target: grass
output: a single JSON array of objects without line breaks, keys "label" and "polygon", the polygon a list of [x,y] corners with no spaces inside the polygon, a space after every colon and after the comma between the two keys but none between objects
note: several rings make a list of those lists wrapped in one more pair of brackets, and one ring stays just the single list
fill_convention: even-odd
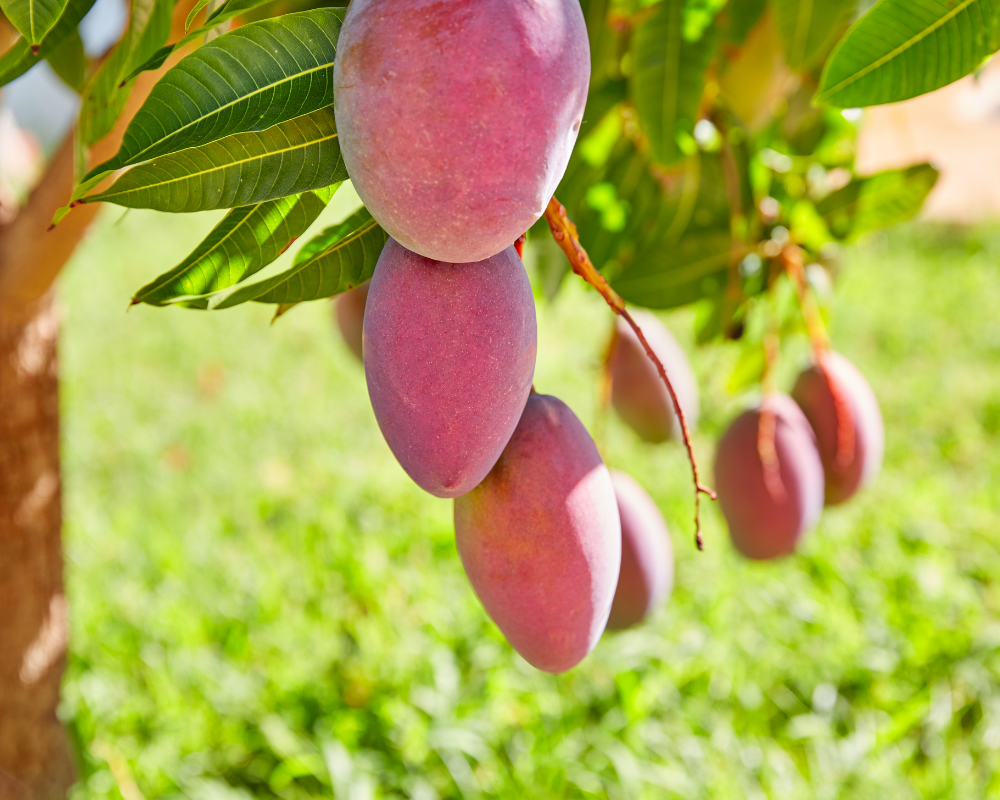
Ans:
[{"label": "grass", "polygon": [[[669,603],[642,628],[606,638],[581,666],[558,678],[532,670],[506,645],[473,596],[454,550],[449,503],[425,495],[407,480],[381,439],[368,405],[362,370],[335,335],[326,302],[299,307],[271,327],[266,307],[210,313],[140,307],[124,314],[130,292],[183,256],[210,224],[208,217],[169,217],[132,212],[118,225],[106,216],[61,281],[64,327],[62,350],[67,577],[72,613],[72,642],[62,712],[79,746],[82,777],[75,798],[415,798],[978,798],[1000,791],[1000,370],[1000,233],[912,228],[881,235],[848,253],[833,305],[835,346],[862,367],[880,398],[887,424],[887,459],[879,483],[844,508],[829,510],[796,556],[773,564],[751,564],[734,554],[716,508],[706,511],[706,553],[693,550],[689,475],[680,448],[646,446],[612,418],[604,435],[607,460],[644,483],[669,518],[677,560],[677,584]],[[538,389],[564,398],[592,430],[597,421],[594,380],[610,316],[595,295],[570,282],[554,306],[539,305]],[[715,438],[742,401],[724,390],[738,353],[728,345],[690,351],[702,384],[704,412],[696,446],[707,470]],[[692,314],[665,317],[686,344],[691,345]]]}]

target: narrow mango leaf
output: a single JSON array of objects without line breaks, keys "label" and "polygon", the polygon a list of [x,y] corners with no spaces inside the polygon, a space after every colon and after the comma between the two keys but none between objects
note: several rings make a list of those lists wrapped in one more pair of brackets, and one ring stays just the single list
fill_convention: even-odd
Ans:
[{"label": "narrow mango leaf", "polygon": [[726,36],[729,41],[735,44],[743,43],[750,31],[762,17],[768,0],[731,0],[728,4],[728,25],[726,31]]},{"label": "narrow mango leaf", "polygon": [[126,74],[124,80],[128,81],[145,71],[157,69],[162,66],[173,51],[182,47],[209,33],[234,17],[241,15],[252,9],[273,1],[271,0],[232,0],[214,11],[206,22],[198,28],[188,33],[176,43],[167,45],[159,49],[143,63],[139,64]]},{"label": "narrow mango leaf", "polygon": [[127,128],[121,148],[115,156],[91,170],[88,176],[146,161],[154,157],[213,142],[233,134],[258,131],[333,104],[333,64],[336,42],[344,10],[322,8],[252,23],[218,37],[181,60],[160,79]]},{"label": "narrow mango leaf", "polygon": [[53,70],[64,83],[78,93],[82,91],[86,80],[86,57],[81,37],[75,30],[71,35],[51,51],[46,58]]},{"label": "narrow mango leaf", "polygon": [[675,248],[648,248],[636,254],[630,265],[611,282],[612,287],[627,301],[648,307],[665,309],[684,305],[719,292],[725,285],[730,257],[742,258],[748,251],[744,248],[734,254],[731,249],[729,230],[691,232],[684,236]]},{"label": "narrow mango leaf", "polygon": [[809,68],[826,53],[833,42],[849,21],[849,16],[855,4],[855,0],[775,0],[774,11],[779,31],[784,45],[785,59],[789,66],[795,69]]},{"label": "narrow mango leaf", "polygon": [[371,278],[378,258],[389,235],[377,224],[366,209],[362,208],[341,223],[326,229],[305,247],[289,270],[264,281],[214,295],[204,301],[204,307],[214,309],[228,308],[249,301],[285,305],[334,296],[357,286]]},{"label": "narrow mango leaf", "polygon": [[347,179],[335,126],[333,107],[328,107],[259,132],[238,134],[213,143],[164,156],[129,170],[104,192],[83,198],[80,202],[108,202],[132,208],[148,208],[172,212],[188,212],[250,205],[323,187]]},{"label": "narrow mango leaf", "polygon": [[89,82],[83,94],[80,121],[80,133],[83,144],[89,146],[109,133],[123,110],[130,88],[123,85],[123,77],[138,64],[146,61],[163,44],[170,32],[173,0],[132,0],[128,29],[103,61]]},{"label": "narrow mango leaf", "polygon": [[656,11],[639,25],[633,34],[632,47],[634,61],[633,98],[642,127],[648,138],[654,159],[663,164],[674,164],[695,149],[692,134],[702,95],[705,73],[712,54],[715,35],[714,28],[709,29],[696,41],[687,41],[684,37],[683,0],[665,0],[656,6]]},{"label": "narrow mango leaf", "polygon": [[326,205],[332,192],[317,193],[307,192],[302,194],[233,209],[180,264],[136,292],[132,302],[163,305],[192,296],[206,295],[232,286],[246,279],[273,261],[312,224]]},{"label": "narrow mango leaf", "polygon": [[20,38],[0,56],[0,86],[5,85],[23,74],[51,53],[76,31],[78,24],[94,4],[95,0],[69,0],[62,14],[54,26],[44,38],[38,48],[37,54],[33,53],[31,44],[24,37]]},{"label": "narrow mango leaf", "polygon": [[197,14],[209,4],[213,0],[198,0],[189,13],[185,21],[185,31],[189,30]]},{"label": "narrow mango leaf", "polygon": [[823,219],[832,233],[840,239],[851,241],[869,231],[906,221],[918,213],[937,180],[939,172],[929,164],[923,164],[904,169],[881,172],[869,177],[853,179],[847,186],[834,192],[816,204],[816,211]]},{"label": "narrow mango leaf", "polygon": [[1000,48],[1000,0],[881,0],[856,22],[837,46],[826,64],[816,101],[842,108],[863,107],[900,101],[932,91],[975,71],[987,57]]},{"label": "narrow mango leaf", "polygon": [[29,46],[38,47],[55,25],[65,9],[67,0],[0,0],[0,8],[7,19],[18,31]]}]

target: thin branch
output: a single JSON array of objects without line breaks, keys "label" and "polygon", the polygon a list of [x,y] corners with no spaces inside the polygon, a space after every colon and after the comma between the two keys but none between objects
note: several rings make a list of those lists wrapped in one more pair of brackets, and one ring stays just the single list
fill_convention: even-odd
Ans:
[{"label": "thin branch", "polygon": [[824,325],[814,298],[810,292],[804,268],[802,250],[794,244],[784,246],[779,256],[782,267],[788,275],[797,293],[802,315],[818,359],[829,349],[829,338]]},{"label": "thin branch", "polygon": [[624,301],[610,286],[594,266],[585,250],[580,243],[576,227],[569,219],[564,206],[553,196],[546,209],[545,216],[554,238],[566,255],[574,272],[599,292],[609,306],[630,325],[649,357],[653,362],[670,395],[675,413],[680,423],[683,439],[691,466],[695,492],[695,539],[698,550],[704,550],[700,524],[700,495],[704,494],[715,500],[715,492],[700,482],[697,460],[693,448],[689,426],[675,390],[661,362],[649,344],[641,329],[626,309]]},{"label": "thin branch", "polygon": [[794,245],[787,245],[780,254],[781,263],[796,289],[802,314],[811,338],[818,368],[823,373],[833,398],[837,427],[837,448],[834,462],[844,468],[853,461],[855,450],[855,432],[851,404],[843,389],[830,372],[827,356],[830,350],[830,340],[813,295],[810,291],[803,264],[802,250]]}]

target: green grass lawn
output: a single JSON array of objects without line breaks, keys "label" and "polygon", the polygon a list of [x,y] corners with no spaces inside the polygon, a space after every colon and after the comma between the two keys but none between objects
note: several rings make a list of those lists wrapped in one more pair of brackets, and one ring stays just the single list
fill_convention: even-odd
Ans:
[{"label": "green grass lawn", "polygon": [[[264,306],[211,313],[126,306],[131,292],[184,256],[213,218],[107,214],[71,264],[61,284],[67,580],[72,612],[72,643],[62,711],[80,748],[82,779],[75,798],[415,798],[979,798],[1000,791],[1000,231],[956,234],[922,226],[879,235],[847,254],[832,306],[834,345],[861,366],[879,396],[887,425],[887,464],[876,486],[845,507],[828,511],[796,556],[773,564],[748,563],[733,551],[717,508],[706,509],[705,553],[692,546],[690,478],[681,448],[647,446],[612,418],[603,437],[608,463],[631,473],[658,501],[672,527],[678,582],[669,603],[641,629],[606,637],[581,666],[558,678],[535,671],[513,652],[476,602],[454,550],[450,503],[424,494],[406,478],[381,438],[369,407],[362,370],[338,339],[325,301],[297,308],[272,326]],[[555,305],[539,304],[538,390],[564,398],[592,431],[597,421],[595,379],[611,316],[598,298],[571,278]],[[689,348],[702,384],[704,416],[695,444],[709,476],[714,440],[744,399],[725,392],[738,347],[693,348],[691,311],[664,317]]]}]

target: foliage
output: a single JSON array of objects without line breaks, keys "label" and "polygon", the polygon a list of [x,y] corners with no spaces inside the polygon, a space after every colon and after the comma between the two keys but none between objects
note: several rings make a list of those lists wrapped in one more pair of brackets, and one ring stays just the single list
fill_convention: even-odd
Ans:
[{"label": "foliage", "polygon": [[[869,8],[850,0],[581,0],[591,40],[593,70],[589,103],[576,152],[557,195],[567,206],[595,263],[628,301],[663,309],[708,300],[715,309],[701,339],[737,334],[756,297],[772,286],[781,266],[774,257],[787,242],[802,248],[807,261],[829,266],[823,248],[914,215],[935,181],[930,166],[865,178],[853,174],[854,125],[832,108],[890,102],[932,90],[975,70],[1000,44],[1000,6],[996,0],[881,0]],[[343,8],[304,8],[305,0],[273,5],[247,0],[194,4],[182,40],[164,44],[169,0],[132,0],[131,26],[108,58],[90,72],[82,89],[81,144],[90,144],[115,122],[135,74],[162,65],[172,52],[185,47],[189,53],[165,73],[131,123],[118,155],[90,169],[71,199],[173,211],[234,208],[233,223],[263,202],[272,204],[349,179],[340,162],[332,114],[332,71]],[[72,85],[83,84],[74,31],[90,0],[5,0],[4,11],[16,25],[34,9],[44,9],[38,30],[28,31],[0,60],[0,84],[48,56]],[[279,253],[288,239],[284,226],[264,227],[271,238],[243,235],[212,251],[212,272],[242,282],[263,264],[260,253]],[[190,288],[161,275],[155,303],[221,309],[249,299],[282,305],[288,293],[232,292],[225,303],[186,302]],[[204,37],[241,14],[257,19],[215,38]],[[345,289],[347,283],[291,294],[304,301]],[[567,266],[558,259],[547,282],[554,290]],[[132,166],[111,188],[101,183],[112,170]],[[170,273],[184,272],[203,257],[196,250]],[[362,274],[365,266],[344,264],[347,274]],[[228,287],[207,282],[204,291]]]},{"label": "foliage", "polygon": [[[81,799],[115,798],[130,775],[145,798],[443,797],[780,798],[990,797],[1000,789],[1000,668],[997,657],[1000,377],[997,373],[1000,231],[959,238],[926,228],[868,237],[845,257],[832,332],[839,347],[871,377],[888,422],[888,461],[877,490],[828,513],[797,556],[774,565],[750,564],[734,554],[717,511],[707,513],[704,554],[689,546],[690,486],[680,450],[644,445],[616,419],[609,419],[606,458],[640,477],[668,518],[677,555],[677,587],[671,602],[642,629],[607,637],[585,663],[564,677],[543,676],[520,660],[482,613],[465,579],[454,548],[450,503],[427,496],[408,480],[384,444],[368,406],[362,371],[331,329],[328,304],[306,306],[269,329],[267,308],[236,315],[167,314],[142,307],[109,315],[127,285],[183,256],[213,224],[209,215],[167,218],[139,210],[115,225],[111,214],[80,250],[63,283],[66,317],[62,350],[68,574],[73,632],[63,711],[81,752]],[[538,388],[562,396],[590,427],[596,421],[593,382],[611,319],[599,298],[572,282],[558,303],[540,306]],[[705,454],[737,402],[724,387],[740,348],[726,343],[693,360],[702,383],[705,417],[696,445]],[[690,350],[691,312],[666,318]],[[316,224],[331,225],[350,210],[339,195]],[[781,381],[786,389],[800,364],[793,339]]]}]

